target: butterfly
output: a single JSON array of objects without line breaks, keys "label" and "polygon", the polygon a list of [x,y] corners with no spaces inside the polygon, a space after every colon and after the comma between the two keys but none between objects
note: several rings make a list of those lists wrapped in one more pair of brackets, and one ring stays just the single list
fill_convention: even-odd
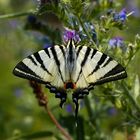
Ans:
[{"label": "butterfly", "polygon": [[99,85],[104,83],[121,79],[126,78],[127,74],[124,67],[120,64],[107,55],[95,49],[77,43],[71,38],[66,45],[55,45],[52,47],[41,50],[27,57],[17,64],[13,71],[13,74],[19,77],[35,81],[42,84],[45,84],[48,89],[49,89],[51,93],[55,93],[55,97],[60,99],[60,106],[62,107],[66,100],[69,89],[72,90],[72,99],[75,104],[75,113],[77,116],[79,105],[78,100],[84,98],[84,96],[88,95],[90,90],[94,89],[94,86]]}]

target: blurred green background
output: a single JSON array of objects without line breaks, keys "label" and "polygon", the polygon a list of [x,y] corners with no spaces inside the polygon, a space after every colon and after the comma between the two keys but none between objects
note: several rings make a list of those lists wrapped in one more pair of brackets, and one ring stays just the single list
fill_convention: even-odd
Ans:
[{"label": "blurred green background", "polygon": [[[24,134],[28,134],[40,131],[50,131],[55,133],[59,132],[54,125],[43,108],[39,107],[37,101],[34,96],[27,80],[24,80],[13,76],[12,71],[14,67],[17,63],[28,55],[38,50],[42,49],[42,44],[38,41],[35,38],[29,31],[25,31],[23,28],[26,20],[26,16],[21,17],[5,19],[0,19],[0,140],[11,139],[15,137],[13,136]],[[137,12],[134,16],[130,16],[127,29],[122,31],[118,31],[114,32],[114,35],[121,35],[127,40],[133,41],[135,35],[140,33],[140,3],[138,0],[133,2],[133,4],[131,0],[120,1],[123,7],[131,6],[130,3],[137,7]],[[13,13],[20,12],[24,12],[28,11],[32,9],[36,9],[37,2],[34,0],[0,0],[0,15],[8,14]],[[66,111],[61,109],[58,107],[59,101],[52,96],[54,95],[48,94],[49,100],[49,105],[51,108],[54,115],[63,125],[63,117],[68,116],[73,119],[68,119],[71,121],[71,125],[75,125],[74,118],[72,118],[71,114]],[[132,71],[136,73],[140,76],[140,62],[139,64],[140,58],[140,52],[132,61]],[[114,137],[113,140],[125,140],[124,135],[119,132],[113,133]],[[57,139],[52,136],[46,140],[53,140]],[[109,120],[117,121],[117,117],[113,117]],[[85,111],[83,109],[80,114],[84,115]],[[44,89],[46,93],[47,93],[47,89]],[[108,123],[103,125],[109,125]],[[38,139],[41,140],[41,138]]]}]

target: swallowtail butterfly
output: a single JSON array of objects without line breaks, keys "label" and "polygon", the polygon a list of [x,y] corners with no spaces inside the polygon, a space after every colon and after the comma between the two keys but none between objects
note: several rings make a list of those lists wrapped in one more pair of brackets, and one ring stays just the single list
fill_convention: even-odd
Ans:
[{"label": "swallowtail butterfly", "polygon": [[45,84],[46,86],[50,91],[50,92],[55,93],[55,97],[60,99],[61,100],[60,104],[61,108],[63,104],[66,101],[68,89],[72,89],[73,93],[72,95],[72,99],[76,106],[75,112],[77,116],[78,110],[78,100],[83,98],[86,95],[88,95],[90,90],[94,88],[94,86],[102,84],[108,82],[117,80],[122,79],[127,77],[127,74],[124,68],[117,62],[110,57],[103,53],[95,49],[86,46],[82,46],[75,43],[73,39],[72,39],[68,41],[66,45],[56,45],[52,47],[48,48],[46,48],[27,57],[17,64],[13,71],[14,75],[30,80],[32,80],[42,84]]}]

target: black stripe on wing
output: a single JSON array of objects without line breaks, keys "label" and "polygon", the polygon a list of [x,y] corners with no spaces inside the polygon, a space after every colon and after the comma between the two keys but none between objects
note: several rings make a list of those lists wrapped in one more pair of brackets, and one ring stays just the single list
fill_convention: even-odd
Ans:
[{"label": "black stripe on wing", "polygon": [[103,78],[108,77],[112,75],[114,76],[124,71],[125,71],[123,67],[119,64],[117,65],[111,70],[106,74],[105,74]]},{"label": "black stripe on wing", "polygon": [[96,49],[92,49],[93,51],[91,56],[91,60],[93,58],[97,51]]},{"label": "black stripe on wing", "polygon": [[[83,60],[81,62],[81,67],[80,71],[76,80],[77,83],[79,79],[82,72],[82,67],[85,65],[90,53],[91,49],[92,48],[87,47],[86,50]],[[78,54],[78,56],[81,50],[80,46],[77,52]]]},{"label": "black stripe on wing", "polygon": [[88,47],[86,49],[85,55],[81,63],[81,67],[83,67],[85,64],[87,60],[90,53],[91,49],[92,48]]},{"label": "black stripe on wing", "polygon": [[110,57],[109,58],[103,66],[104,67],[110,63],[113,59]]},{"label": "black stripe on wing", "polygon": [[45,66],[42,59],[41,58],[39,53],[37,52],[33,54],[35,55],[34,56],[39,63],[41,64],[41,68],[45,71],[50,75],[52,76],[52,75],[49,71]]},{"label": "black stripe on wing", "polygon": [[44,50],[46,54],[47,54],[49,58],[51,58],[50,54],[48,50],[48,48],[45,48]]},{"label": "black stripe on wing", "polygon": [[[117,65],[102,77],[94,83],[93,84],[94,85],[98,85],[108,82],[122,79],[127,77],[127,74],[124,68],[119,64]],[[92,85],[92,83],[90,84]]]},{"label": "black stripe on wing", "polygon": [[31,55],[27,57],[32,61],[32,64],[33,62],[36,66],[37,64]]},{"label": "black stripe on wing", "polygon": [[107,55],[103,54],[97,64],[94,70],[93,69],[93,73],[97,71],[100,67],[101,64],[103,64],[103,61],[104,63],[107,57]]},{"label": "black stripe on wing", "polygon": [[64,58],[65,58],[65,53],[64,46],[60,46],[60,49],[62,53]]},{"label": "black stripe on wing", "polygon": [[41,77],[40,77],[27,66],[22,62],[20,62],[20,64],[19,62],[15,68],[14,67],[13,74],[15,75],[22,78],[30,80],[36,81],[40,83],[46,84],[47,82],[42,81]]},{"label": "black stripe on wing", "polygon": [[[64,81],[61,70],[60,69],[60,62],[58,58],[57,53],[55,49],[55,47],[51,47],[51,51],[54,58],[56,64],[58,68],[59,73],[63,82],[64,82]],[[60,45],[59,48],[61,47]],[[61,49],[60,48],[60,50],[61,50]]]},{"label": "black stripe on wing", "polygon": [[57,54],[55,48],[56,47],[52,47],[51,49],[52,53],[53,56],[57,66],[60,68],[60,60],[59,62]]},{"label": "black stripe on wing", "polygon": [[[100,66],[104,63],[108,56],[107,55],[103,53],[99,61],[98,61],[96,66],[89,75],[90,76],[91,75],[99,69],[100,69]],[[97,51],[94,50],[92,56],[93,56],[96,54]],[[92,58],[94,57],[91,57],[91,59]],[[110,61],[107,63],[108,64]],[[94,55],[93,55],[93,54],[94,54]]]},{"label": "black stripe on wing", "polygon": [[79,55],[79,54],[82,49],[82,46],[79,46],[77,52],[77,59]]},{"label": "black stripe on wing", "polygon": [[74,56],[73,51],[73,46],[72,41],[71,39],[68,49],[69,47],[69,52],[68,50],[69,54],[68,53],[69,57],[69,62],[72,63],[74,59],[73,56]]}]

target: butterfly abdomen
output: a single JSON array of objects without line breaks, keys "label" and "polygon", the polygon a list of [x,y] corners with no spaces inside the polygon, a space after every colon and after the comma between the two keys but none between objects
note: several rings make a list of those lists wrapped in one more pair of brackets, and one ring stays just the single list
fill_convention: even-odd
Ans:
[{"label": "butterfly abdomen", "polygon": [[75,46],[73,42],[74,41],[69,41],[69,44],[68,42],[65,56],[65,65],[66,73],[66,77],[68,77],[70,78],[65,80],[72,80],[71,77],[72,79],[72,75],[76,68],[76,53]]}]

